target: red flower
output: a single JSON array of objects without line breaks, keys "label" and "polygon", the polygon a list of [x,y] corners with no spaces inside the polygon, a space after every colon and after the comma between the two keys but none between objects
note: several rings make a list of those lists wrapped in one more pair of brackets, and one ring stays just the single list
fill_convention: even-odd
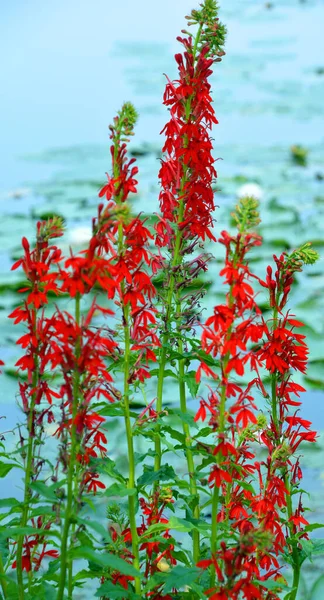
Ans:
[{"label": "red flower", "polygon": [[232,478],[230,474],[226,471],[215,465],[216,466],[213,466],[210,474],[208,480],[209,485],[210,483],[210,487],[213,487],[215,485],[220,488],[223,482],[225,482],[232,483]]}]

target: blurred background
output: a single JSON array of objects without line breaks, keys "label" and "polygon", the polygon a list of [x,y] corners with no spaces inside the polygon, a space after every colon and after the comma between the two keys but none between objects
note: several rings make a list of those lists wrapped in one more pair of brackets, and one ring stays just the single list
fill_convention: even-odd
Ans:
[{"label": "blurred background", "polygon": [[[0,389],[1,412],[7,419],[2,429],[14,426],[18,410],[15,402],[17,381],[12,368],[20,352],[15,343],[18,333],[6,316],[17,302],[16,290],[22,279],[20,272],[10,272],[11,263],[20,255],[21,235],[32,236],[36,220],[54,213],[62,215],[67,221],[68,231],[64,243],[67,252],[70,244],[77,251],[87,241],[97,201],[97,194],[110,167],[108,126],[124,100],[132,100],[140,114],[131,148],[140,168],[138,192],[134,199],[134,212],[156,212],[159,189],[157,178],[162,140],[159,133],[169,116],[161,102],[166,72],[171,79],[177,75],[173,54],[180,49],[176,37],[185,25],[184,17],[198,4],[193,0],[166,0],[162,1],[135,0],[57,0],[45,3],[38,0],[1,2],[0,49],[2,60],[0,107],[1,123],[0,163],[1,236],[0,249],[0,356],[6,363]],[[310,361],[307,377],[299,381],[307,385],[302,412],[302,417],[313,420],[319,432],[324,431],[324,130],[323,122],[324,70],[324,0],[224,0],[220,16],[228,28],[226,55],[215,67],[212,79],[214,104],[219,123],[213,131],[215,157],[222,158],[218,162],[216,234],[229,224],[230,213],[239,194],[251,192],[260,199],[264,245],[253,257],[255,272],[261,277],[274,252],[292,249],[309,240],[321,254],[321,260],[298,277],[291,301],[294,314],[304,322],[310,348]],[[313,521],[324,521],[323,496],[323,439],[322,435],[319,442],[306,452],[304,487],[312,492]],[[207,275],[212,284],[208,311],[222,297],[218,274],[220,262],[217,255]],[[305,585],[321,571],[316,562],[305,577]]]}]

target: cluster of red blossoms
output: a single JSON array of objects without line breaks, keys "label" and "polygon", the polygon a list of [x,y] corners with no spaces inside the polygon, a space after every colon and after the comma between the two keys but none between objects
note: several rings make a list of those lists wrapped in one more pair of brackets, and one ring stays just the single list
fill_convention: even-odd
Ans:
[{"label": "cluster of red blossoms", "polygon": [[121,143],[121,138],[127,140],[126,136],[131,135],[133,124],[137,116],[131,104],[126,103],[110,128],[112,142],[111,149],[113,177],[108,176],[108,182],[99,193],[100,197],[106,196],[108,203],[107,207],[99,206],[97,222],[94,222],[94,234],[90,244],[88,259],[90,264],[96,269],[96,260],[103,261],[102,254],[110,250],[112,255],[107,266],[107,271],[111,274],[111,278],[103,283],[103,288],[108,290],[108,298],[114,298],[123,313],[123,322],[129,324],[130,330],[131,352],[137,355],[129,377],[129,382],[143,381],[150,376],[147,367],[148,361],[155,361],[156,357],[153,349],[161,345],[155,331],[156,320],[155,315],[157,311],[151,304],[156,292],[147,269],[156,269],[161,265],[149,249],[149,241],[154,238],[140,217],[133,218],[126,203],[129,193],[137,191],[135,176],[138,170],[136,166],[131,167],[135,159],[128,160],[126,142]]},{"label": "cluster of red blossoms", "polygon": [[[32,569],[36,572],[39,571],[44,558],[59,558],[59,552],[54,549],[47,549],[48,544],[44,535],[35,534],[33,535],[26,536],[23,546],[22,569],[29,573]],[[41,516],[36,519],[31,519],[31,525],[37,529],[44,528],[45,532],[49,530],[52,524],[51,522],[43,523],[43,519]],[[12,565],[12,568],[17,568],[17,561],[15,560]]]},{"label": "cluster of red blossoms", "polygon": [[161,213],[160,220],[156,227],[157,232],[156,245],[173,248],[175,231],[171,224],[176,223],[186,239],[215,239],[212,233],[212,214],[215,208],[212,183],[217,176],[211,151],[212,143],[208,133],[212,125],[218,123],[211,102],[209,77],[212,73],[211,66],[215,59],[207,56],[210,49],[206,44],[199,51],[199,56],[195,55],[192,37],[178,39],[185,48],[184,55],[180,54],[175,55],[179,71],[179,80],[172,82],[168,79],[162,103],[170,108],[170,120],[161,131],[167,136],[162,150],[165,154],[159,174],[162,188],[159,196]]},{"label": "cluster of red blossoms", "polygon": [[[152,349],[160,344],[154,330],[156,309],[150,304],[156,291],[146,270],[155,258],[147,247],[152,236],[139,217],[132,218],[126,201],[130,192],[136,192],[134,176],[138,168],[129,169],[134,160],[127,162],[125,143],[121,143],[121,136],[130,132],[128,115],[132,107],[126,104],[115,121],[115,127],[111,127],[113,167],[114,176],[98,195],[108,197],[108,206],[99,205],[97,218],[93,222],[93,233],[87,249],[65,260],[56,245],[50,245],[51,238],[63,236],[63,223],[57,218],[38,224],[36,246],[32,251],[27,240],[23,238],[24,257],[13,265],[13,269],[23,267],[29,285],[20,292],[28,292],[25,302],[10,314],[15,323],[25,322],[29,331],[18,340],[26,352],[15,365],[27,374],[27,381],[19,384],[23,410],[27,416],[29,435],[39,440],[44,433],[44,419],[49,423],[58,422],[55,434],[60,442],[59,458],[53,474],[53,481],[57,479],[60,464],[67,473],[71,464],[71,452],[76,451],[75,464],[79,485],[77,502],[81,501],[83,491],[94,492],[105,487],[91,461],[106,454],[107,438],[102,426],[106,420],[91,408],[92,401],[105,399],[112,403],[122,397],[113,384],[113,379],[107,367],[117,362],[123,351],[115,340],[117,332],[109,327],[97,325],[97,316],[114,316],[111,310],[99,304],[96,295],[85,315],[80,313],[80,301],[83,295],[102,290],[113,300],[122,314],[123,327],[128,326],[131,360],[128,383],[143,381],[149,376],[148,361],[157,360]],[[77,308],[74,316],[58,308],[50,318],[45,315],[44,306],[48,303],[48,293],[75,298]],[[32,481],[40,477],[34,455],[30,467]],[[58,389],[54,390],[51,382],[59,373],[62,381]],[[23,564],[27,564],[28,552],[22,556]],[[27,538],[24,547],[29,548],[30,544]],[[22,446],[26,441],[21,437]],[[57,420],[57,407],[60,415]]]},{"label": "cluster of red blossoms", "polygon": [[[221,272],[229,288],[225,304],[216,306],[213,315],[203,324],[201,342],[206,355],[206,362],[201,363],[197,372],[198,382],[203,371],[218,381],[217,389],[211,390],[207,400],[202,399],[195,420],[205,420],[209,413],[209,424],[217,437],[215,446],[205,447],[211,469],[208,481],[217,498],[224,497],[223,502],[217,502],[217,512],[214,516],[222,529],[222,522],[230,523],[230,529],[237,532],[238,538],[222,542],[220,551],[215,539],[212,557],[199,563],[203,569],[211,566],[216,570],[218,584],[205,592],[213,600],[222,600],[226,597],[237,598],[240,593],[246,598],[277,598],[276,594],[262,587],[262,581],[271,578],[280,582],[280,567],[278,559],[287,546],[297,570],[300,566],[298,560],[298,538],[307,536],[301,527],[309,524],[303,516],[301,496],[297,508],[293,508],[291,495],[297,493],[302,473],[296,453],[301,442],[316,442],[316,432],[310,430],[311,422],[287,413],[292,407],[298,409],[301,403],[292,398],[306,390],[291,379],[292,370],[305,372],[308,350],[303,336],[295,331],[302,323],[282,312],[287,300],[294,274],[307,259],[297,250],[289,256],[274,257],[278,268],[273,280],[269,266],[267,280],[259,282],[268,289],[273,315],[267,320],[261,315],[251,283],[253,277],[245,256],[252,247],[260,245],[261,239],[254,234],[246,233],[240,229],[235,237],[223,232],[219,241],[226,246],[225,268]],[[241,552],[242,538],[257,534],[267,536],[268,544],[251,544],[246,555]],[[255,212],[256,202],[248,198],[241,202],[237,216],[241,216],[239,211]],[[239,380],[248,367],[257,374],[247,386],[242,386]],[[267,447],[268,455],[265,460],[257,461],[255,443]],[[269,406],[265,412],[258,412],[256,398],[259,391]],[[267,391],[260,375],[261,367],[269,372],[271,384]],[[208,357],[212,357],[221,366],[219,376]],[[250,227],[247,218],[244,226]]]}]

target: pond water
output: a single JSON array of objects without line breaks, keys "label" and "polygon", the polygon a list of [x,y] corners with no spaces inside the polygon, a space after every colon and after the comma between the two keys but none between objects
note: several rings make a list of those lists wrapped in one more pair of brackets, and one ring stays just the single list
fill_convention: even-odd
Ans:
[{"label": "pond water", "polygon": [[[124,0],[121,15],[119,3],[103,0],[42,3],[38,0],[15,0],[1,8],[3,33],[0,37],[0,53],[8,57],[2,75],[4,93],[0,99],[2,130],[0,185],[1,235],[0,250],[0,321],[1,333],[0,355],[10,369],[19,355],[15,340],[19,334],[6,317],[17,299],[12,289],[20,274],[9,272],[13,259],[19,255],[21,235],[32,235],[36,218],[53,209],[66,218],[70,237],[64,243],[81,249],[97,202],[97,192],[109,168],[109,143],[107,126],[124,100],[132,100],[141,115],[131,146],[138,156],[140,171],[138,193],[134,200],[134,211],[151,213],[157,209],[159,156],[162,141],[159,134],[168,116],[161,102],[166,73],[172,78],[177,76],[172,54],[178,49],[175,39],[184,25],[184,17],[196,3],[191,0],[165,0],[153,8],[151,2]],[[297,1],[230,0],[222,10],[221,17],[228,27],[227,56],[214,68],[213,95],[219,124],[213,133],[218,172],[217,214],[216,233],[228,225],[228,219],[240,187],[246,183],[259,184],[262,194],[260,231],[264,238],[264,246],[254,257],[254,269],[261,276],[273,254],[311,240],[322,258],[298,278],[291,301],[292,311],[305,322],[310,350],[310,360],[302,416],[313,421],[320,434],[324,431],[324,134],[323,120],[324,68],[323,40],[324,4],[322,0]],[[311,491],[312,520],[323,521],[323,439],[322,435],[315,449],[305,452],[305,488]],[[3,430],[11,429],[16,419],[16,381],[6,369],[1,379],[0,398]],[[208,312],[220,297],[218,249],[208,275],[212,283]],[[293,162],[290,147],[298,143],[308,150],[306,166]],[[5,495],[19,495],[18,483],[12,478]],[[314,577],[322,567],[317,563],[305,579]]]}]

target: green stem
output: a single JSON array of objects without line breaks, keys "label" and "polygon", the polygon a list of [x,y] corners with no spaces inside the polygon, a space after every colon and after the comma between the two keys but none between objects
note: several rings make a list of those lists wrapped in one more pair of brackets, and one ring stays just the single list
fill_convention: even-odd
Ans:
[{"label": "green stem", "polygon": [[[67,584],[68,590],[68,600],[72,600],[73,588],[73,561],[68,561],[67,569],[68,573],[68,578],[67,576],[68,582],[68,586]],[[75,530],[75,523],[72,523],[71,530],[71,535],[70,550],[72,543],[73,537]],[[74,493],[75,495],[75,490]]]},{"label": "green stem", "polygon": [[[130,316],[129,304],[125,305],[122,299],[124,339],[124,395],[123,399],[124,413],[124,418],[127,442],[129,471],[128,483],[127,485],[128,489],[132,489],[136,488],[135,470],[134,444],[130,410],[130,388],[129,384],[130,368],[130,352],[131,342],[129,316]],[[140,567],[139,552],[139,542],[136,524],[136,495],[130,494],[128,497],[128,505],[129,519],[132,541],[133,566],[139,571]],[[118,251],[120,255],[123,251],[124,242],[123,235],[123,228],[121,222],[118,227]],[[139,577],[135,577],[134,583],[136,593],[141,595],[141,583]],[[121,282],[122,297],[124,293],[124,282]]]},{"label": "green stem", "polygon": [[[195,506],[193,512],[195,519],[199,519],[200,515],[199,497],[195,473],[195,468],[192,451],[191,450],[191,438],[189,425],[183,419],[183,431],[185,438],[186,455],[189,477],[189,487],[191,496],[194,498]],[[186,391],[185,384],[185,368],[184,359],[179,359],[178,363],[179,377],[179,384],[180,406],[181,411],[185,416],[187,413]],[[200,555],[200,540],[199,531],[194,529],[192,534],[193,544],[193,559],[196,564],[199,561]],[[183,343],[181,337],[179,339],[179,353],[183,354]],[[180,298],[178,298],[177,308],[177,312],[181,310]],[[178,329],[178,335],[180,335],[180,331]]]},{"label": "green stem", "polygon": [[[28,437],[26,466],[25,470],[24,493],[23,508],[20,523],[20,527],[26,527],[28,521],[31,496],[30,484],[32,479],[34,448],[35,435],[34,434],[34,416],[36,397],[36,392],[32,394],[27,423]],[[24,600],[24,588],[23,577],[22,560],[24,536],[23,535],[18,537],[17,546],[16,562],[17,564],[17,574],[18,596],[19,600]],[[32,377],[32,388],[36,390],[39,376],[38,369],[38,362],[37,349],[34,355],[34,369]],[[36,310],[33,311],[34,324],[33,326],[35,336],[36,334],[36,319],[37,317]]]},{"label": "green stem", "polygon": [[[218,511],[220,491],[219,487],[215,485],[213,490],[212,507],[212,520],[211,543],[211,551],[212,555],[216,553],[217,549],[218,527]],[[226,388],[223,384],[221,394],[220,408],[219,429],[218,428],[219,434],[224,433],[225,421]],[[215,568],[212,564],[211,569],[211,587],[215,586],[216,575]],[[229,358],[229,353],[225,356],[224,363],[224,371],[225,371]]]},{"label": "green stem", "polygon": [[[59,583],[58,588],[57,600],[63,600],[66,580],[67,569],[73,569],[73,564],[68,557],[68,543],[70,528],[72,522],[74,506],[74,490],[73,485],[76,460],[77,438],[77,434],[75,420],[77,414],[79,401],[79,391],[80,375],[78,367],[76,365],[74,374],[73,389],[72,414],[71,440],[70,455],[70,459],[67,477],[67,498],[64,519],[64,524],[61,543],[61,551],[60,560],[61,566]],[[80,327],[80,294],[76,294],[75,305],[75,323]],[[75,355],[76,361],[79,357],[81,352],[81,340],[79,335],[76,341]]]},{"label": "green stem", "polygon": [[[129,469],[128,488],[133,490],[136,486],[135,477],[135,470],[134,447],[130,411],[129,387],[130,361],[130,339],[129,316],[129,305],[124,306],[124,336],[125,340],[124,363],[124,416],[127,442]],[[135,495],[128,495],[129,518],[132,540],[133,565],[138,571],[140,567],[139,558],[139,543],[136,522],[136,499]],[[135,577],[135,590],[137,594],[141,594],[141,585],[139,577]]]},{"label": "green stem", "polygon": [[[179,264],[182,235],[180,230],[178,229],[176,236],[174,254],[171,267],[172,267],[170,276],[168,293],[166,302],[165,317],[165,327],[162,339],[162,345],[159,360],[159,369],[157,387],[157,393],[156,410],[159,416],[162,410],[163,406],[164,373],[166,365],[167,351],[166,347],[169,337],[169,331],[167,330],[167,326],[170,321],[171,312],[172,312],[173,297],[176,278],[173,269]],[[154,470],[156,471],[160,470],[162,457],[160,431],[161,429],[160,424],[157,424],[155,435],[155,453]]]},{"label": "green stem", "polygon": [[293,515],[293,511],[291,493],[291,487],[289,479],[286,473],[285,480],[285,485],[289,493],[286,495],[287,503],[288,527],[290,531],[293,565],[293,579],[292,590],[288,596],[289,600],[295,600],[297,596],[299,584],[301,567],[299,557],[298,543],[294,536],[294,528],[293,523],[289,520]]}]

